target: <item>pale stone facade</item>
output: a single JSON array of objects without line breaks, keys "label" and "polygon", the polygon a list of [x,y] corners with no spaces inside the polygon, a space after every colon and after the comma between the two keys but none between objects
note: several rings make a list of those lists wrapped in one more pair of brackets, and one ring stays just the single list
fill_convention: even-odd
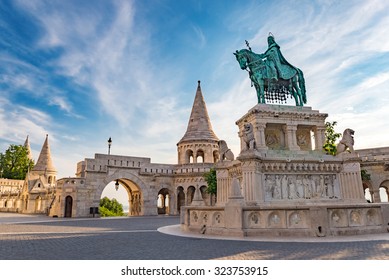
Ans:
[{"label": "pale stone facade", "polygon": [[[218,150],[218,139],[212,129],[199,81],[186,133],[177,144],[178,164],[153,164],[149,158],[116,155],[96,154],[94,158],[87,158],[77,164],[76,177],[63,178],[56,181],[55,178],[57,173],[52,162],[47,136],[36,165],[25,180],[12,182],[5,180],[0,181],[0,211],[11,211],[25,213],[46,213],[51,216],[66,217],[91,217],[98,216],[97,208],[104,188],[111,182],[116,182],[125,188],[128,194],[129,210],[129,215],[134,216],[138,215],[179,214],[181,206],[194,204],[210,205],[215,203],[205,191],[207,184],[203,177],[204,173],[209,171],[219,157]],[[25,144],[29,148],[28,137]]]},{"label": "pale stone facade", "polygon": [[[49,210],[55,202],[56,190],[56,177],[57,171],[53,164],[47,134],[38,159],[32,170],[28,172],[25,180],[16,180],[0,179],[0,211],[7,212],[32,213],[37,214],[49,214]],[[31,152],[27,136],[25,144],[29,153],[29,157],[31,157]]]},{"label": "pale stone facade", "polygon": [[381,147],[383,148],[365,149],[356,151],[361,158],[361,169],[366,171],[370,178],[363,181],[363,186],[364,190],[369,192],[371,197],[371,202],[378,203],[383,201],[388,202],[389,192],[389,147]]}]

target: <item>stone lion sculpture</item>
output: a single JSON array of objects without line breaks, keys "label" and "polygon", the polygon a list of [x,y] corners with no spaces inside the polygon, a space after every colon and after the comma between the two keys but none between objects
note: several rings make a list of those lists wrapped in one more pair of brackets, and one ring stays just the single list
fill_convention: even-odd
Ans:
[{"label": "stone lion sculpture", "polygon": [[244,123],[244,128],[242,136],[244,142],[246,146],[245,146],[244,150],[250,149],[250,150],[255,148],[255,141],[253,129],[253,125],[250,123],[246,123],[245,125]]},{"label": "stone lion sculpture", "polygon": [[352,154],[354,151],[353,145],[354,147],[354,138],[353,136],[355,132],[354,131],[354,130],[348,128],[344,130],[342,139],[341,140],[338,144],[337,147],[337,155],[346,151],[347,149],[347,147]]},{"label": "stone lion sculpture", "polygon": [[225,160],[233,161],[234,159],[234,155],[232,151],[228,148],[226,141],[222,140],[219,140],[218,143],[219,149],[220,161],[222,162]]}]

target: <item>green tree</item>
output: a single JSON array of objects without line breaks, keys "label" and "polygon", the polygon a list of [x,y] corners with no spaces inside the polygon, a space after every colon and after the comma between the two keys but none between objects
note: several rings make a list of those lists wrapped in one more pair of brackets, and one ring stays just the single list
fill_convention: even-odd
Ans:
[{"label": "green tree", "polygon": [[342,134],[340,133],[335,132],[335,130],[334,128],[337,124],[336,120],[332,122],[326,122],[325,124],[326,128],[325,135],[325,143],[323,146],[324,151],[328,154],[332,155],[336,155],[337,147],[335,143],[338,138],[340,138]]},{"label": "green tree", "polygon": [[206,190],[207,193],[216,195],[217,191],[217,183],[216,170],[215,168],[211,168],[209,172],[206,172],[203,176],[208,186]]},{"label": "green tree", "polygon": [[362,169],[361,172],[361,177],[363,181],[370,181],[371,177],[367,170]]},{"label": "green tree", "polygon": [[113,216],[123,216],[124,214],[123,209],[123,205],[120,203],[114,198],[111,200],[107,197],[103,197],[105,198],[100,199],[100,205],[99,210],[100,214],[102,217]]},{"label": "green tree", "polygon": [[34,165],[34,161],[28,158],[28,152],[27,148],[22,145],[13,145],[11,144],[9,148],[4,153],[0,153],[0,177],[4,178],[13,179],[17,179],[21,180],[25,179],[27,172],[32,169]]}]

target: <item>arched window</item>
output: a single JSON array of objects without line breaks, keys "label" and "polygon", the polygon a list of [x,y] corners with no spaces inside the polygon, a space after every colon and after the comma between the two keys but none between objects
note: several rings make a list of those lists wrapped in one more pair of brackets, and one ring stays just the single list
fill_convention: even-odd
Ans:
[{"label": "arched window", "polygon": [[187,205],[190,205],[191,204],[194,197],[195,189],[195,187],[194,186],[190,186],[189,188],[188,186],[187,193]]},{"label": "arched window", "polygon": [[367,202],[373,202],[372,197],[370,191],[370,189],[369,188],[365,188],[364,190],[365,194],[365,198]]},{"label": "arched window", "polygon": [[389,194],[388,188],[385,186],[383,186],[379,188],[379,193],[381,202],[388,202],[388,198]]},{"label": "arched window", "polygon": [[180,214],[181,208],[181,206],[185,206],[185,195],[184,190],[182,186],[181,186],[177,188],[177,209]]},{"label": "arched window", "polygon": [[189,149],[189,150],[186,151],[186,154],[185,163],[193,163],[194,159],[193,155],[193,151]]},{"label": "arched window", "polygon": [[204,151],[202,150],[198,150],[196,156],[196,162],[199,163],[203,163],[204,161]]}]

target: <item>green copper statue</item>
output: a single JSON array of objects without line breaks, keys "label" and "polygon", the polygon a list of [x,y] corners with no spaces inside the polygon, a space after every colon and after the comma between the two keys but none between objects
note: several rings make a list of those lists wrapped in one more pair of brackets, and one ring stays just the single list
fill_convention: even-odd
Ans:
[{"label": "green copper statue", "polygon": [[266,101],[272,102],[285,103],[288,96],[295,98],[296,106],[302,106],[307,103],[304,77],[302,71],[288,63],[281,53],[279,45],[275,41],[274,36],[270,33],[268,37],[268,48],[264,54],[257,54],[252,51],[247,41],[246,42],[248,49],[237,50],[234,54],[242,70],[247,70],[252,83],[256,88],[258,99],[258,103],[266,103]]}]

